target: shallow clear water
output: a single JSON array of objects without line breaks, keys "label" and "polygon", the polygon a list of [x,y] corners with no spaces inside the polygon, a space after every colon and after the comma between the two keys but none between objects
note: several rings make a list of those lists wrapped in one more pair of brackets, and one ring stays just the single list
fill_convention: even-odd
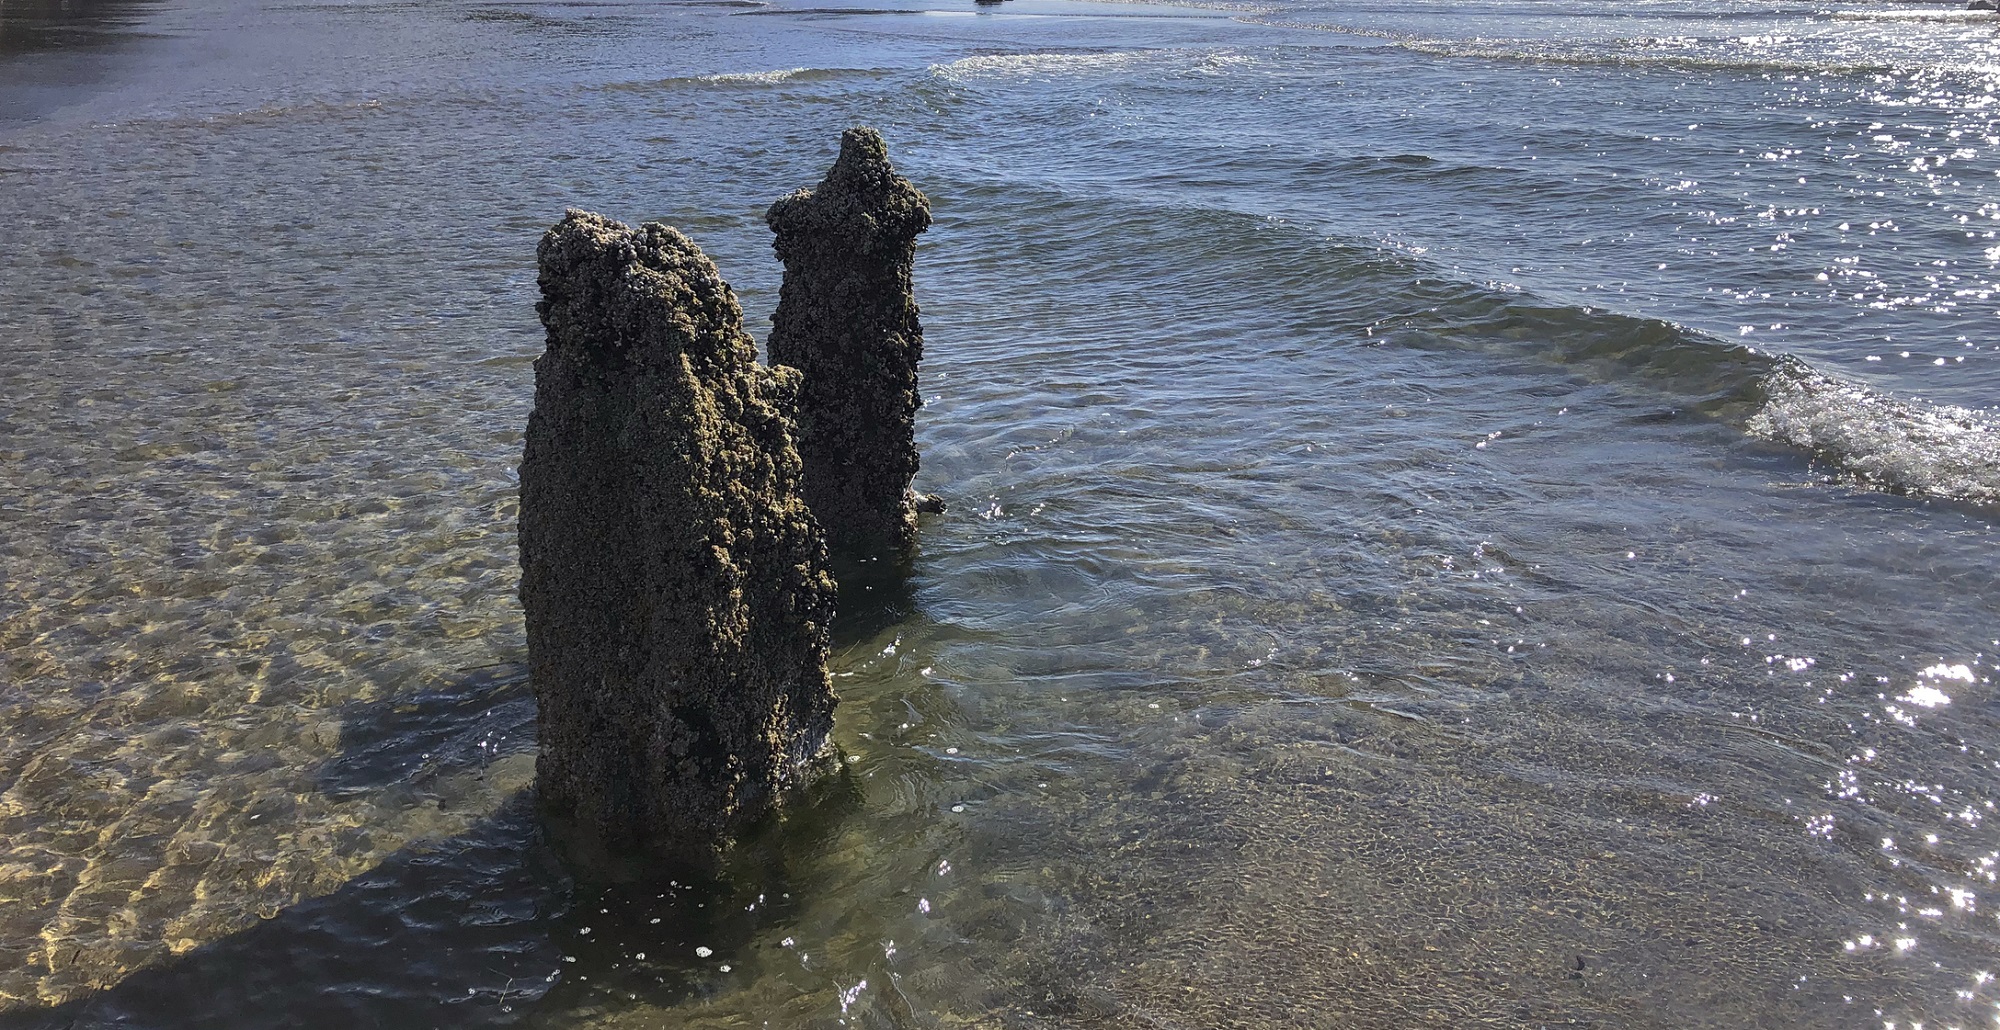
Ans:
[{"label": "shallow clear water", "polygon": [[[164,3],[0,11],[0,217],[9,228],[0,346],[0,1026],[1541,1026],[1976,1026],[2000,1015],[2000,924],[1979,898],[2000,877],[1995,652],[2000,121],[1997,25],[1940,8],[1659,2],[1176,7],[1014,0],[996,9],[949,3]],[[537,846],[528,807],[534,728],[514,585],[514,471],[532,388],[534,241],[570,205],[681,226],[716,257],[760,328],[777,297],[763,207],[819,176],[849,123],[876,124],[937,215],[917,259],[927,332],[920,486],[946,496],[910,582],[846,596],[835,664],[848,775],[787,824],[768,828],[721,883],[579,888]]]}]

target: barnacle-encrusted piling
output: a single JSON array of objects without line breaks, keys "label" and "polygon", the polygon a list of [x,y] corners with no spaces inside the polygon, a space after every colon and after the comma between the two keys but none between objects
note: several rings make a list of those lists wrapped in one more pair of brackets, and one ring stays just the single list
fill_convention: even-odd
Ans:
[{"label": "barnacle-encrusted piling", "polygon": [[801,463],[791,437],[799,374],[758,364],[735,297],[707,255],[679,231],[653,222],[634,229],[587,212],[571,211],[539,243],[541,318],[547,330],[520,472],[520,552],[531,678],[539,708],[538,799],[559,846],[584,864],[626,868],[657,861],[698,868],[712,866],[732,834],[827,760],[834,698],[825,664],[833,594],[822,537],[800,493]]},{"label": "barnacle-encrusted piling", "polygon": [[910,488],[919,463],[914,437],[915,413],[920,404],[917,370],[924,342],[911,282],[916,237],[931,224],[926,195],[892,169],[882,137],[872,129],[854,128],[844,134],[837,160],[819,186],[792,193],[773,203],[766,216],[786,271],[768,345],[772,363],[798,368],[803,375],[799,413],[799,447],[805,462],[805,495],[836,553],[862,557],[907,551],[915,538],[917,498]]}]

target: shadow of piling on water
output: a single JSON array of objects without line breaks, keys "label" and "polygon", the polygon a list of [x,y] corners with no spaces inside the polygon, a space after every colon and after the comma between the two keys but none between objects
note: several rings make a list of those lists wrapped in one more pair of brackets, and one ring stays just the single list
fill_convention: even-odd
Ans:
[{"label": "shadow of piling on water", "polygon": [[411,845],[329,895],[298,903],[268,920],[137,972],[107,988],[55,1008],[0,1013],[0,1030],[102,1027],[361,1027],[434,1024],[480,1025],[485,1014],[502,1015],[500,997],[514,984],[526,1000],[547,991],[540,979],[561,965],[562,953],[552,934],[570,907],[570,890],[535,841],[530,798],[522,795],[460,837]]},{"label": "shadow of piling on water", "polygon": [[448,783],[485,777],[507,758],[532,762],[536,711],[525,663],[517,661],[464,670],[447,686],[385,700],[343,706],[336,716],[341,727],[339,751],[316,772],[319,790],[333,797],[369,796],[381,803],[394,804],[399,797],[448,796],[458,793]]},{"label": "shadow of piling on water", "polygon": [[[513,789],[461,834],[411,843],[330,894],[302,901],[244,930],[210,941],[61,1006],[0,1012],[0,1030],[225,1028],[494,1027],[564,1025],[629,1008],[670,1006],[729,991],[731,963],[792,913],[811,885],[797,873],[859,804],[859,793],[846,773],[836,773],[743,835],[721,875],[700,879],[674,875],[617,885],[581,882],[545,841],[532,789]],[[523,667],[510,663],[474,671],[444,688],[349,710],[344,714],[341,749],[316,774],[322,790],[337,794],[436,799],[467,794],[462,785],[505,762],[533,762],[534,704]]]},{"label": "shadow of piling on water", "polygon": [[919,610],[913,560],[905,555],[863,558],[836,554],[829,559],[829,568],[837,584],[836,612],[830,631],[832,651],[836,656],[857,643],[871,639],[911,618]]}]

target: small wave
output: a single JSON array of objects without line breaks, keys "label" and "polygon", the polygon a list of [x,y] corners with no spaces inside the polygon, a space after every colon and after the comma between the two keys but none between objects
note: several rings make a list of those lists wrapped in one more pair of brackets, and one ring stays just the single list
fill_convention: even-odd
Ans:
[{"label": "small wave", "polygon": [[1995,15],[1992,11],[1959,10],[1838,11],[1829,16],[1835,21],[1900,22],[1986,23],[1995,21]]},{"label": "small wave", "polygon": [[[1913,53],[1900,60],[1878,60],[1807,38],[1722,37],[1710,38],[1681,35],[1634,36],[1585,42],[1543,38],[1435,37],[1370,26],[1249,16],[1245,21],[1287,28],[1384,40],[1391,47],[1431,57],[1584,67],[1649,68],[1696,72],[1850,75],[1965,74],[1990,77],[1996,66],[1989,60],[1975,60],[1981,54],[1954,50],[1946,57]],[[1996,17],[1991,12],[1919,11],[1911,12],[1851,12],[1831,16],[1836,20],[1868,21],[1945,22],[1955,25],[1981,24]]]},{"label": "small wave", "polygon": [[821,8],[813,7],[799,8],[758,5],[761,9],[740,11],[738,16],[777,17],[859,17],[921,13],[905,9],[887,8]]},{"label": "small wave", "polygon": [[1891,63],[1767,55],[1739,56],[1690,49],[1686,52],[1654,50],[1635,40],[1611,44],[1602,49],[1571,49],[1543,40],[1410,40],[1401,44],[1405,49],[1428,56],[1578,66],[1633,67],[1660,68],[1677,71],[1865,75],[1896,74],[1903,70]]},{"label": "small wave", "polygon": [[1106,3],[1120,3],[1138,6],[1180,8],[1254,14],[1270,14],[1282,10],[1281,6],[1244,0],[1100,0]]},{"label": "small wave", "polygon": [[1799,358],[1754,350],[1675,323],[1568,305],[1546,305],[1487,286],[1461,284],[1432,309],[1376,326],[1377,330],[1411,329],[1437,342],[1519,353],[1526,351],[1567,366],[1599,369],[1621,380],[1663,388],[1686,399],[1690,410],[1738,427],[1752,435],[1801,450],[1839,473],[1839,479],[1897,494],[1980,503],[2000,503],[2000,416],[1970,409],[1897,398],[1824,374]]},{"label": "small wave", "polygon": [[606,84],[602,89],[621,91],[642,91],[699,88],[763,87],[791,83],[825,81],[857,77],[878,77],[889,73],[880,69],[817,68],[798,67],[771,71],[720,73],[696,76],[679,76],[660,79]]},{"label": "small wave", "polygon": [[[1041,186],[1028,204],[1017,194],[1010,202],[1062,219],[1085,214],[1107,238],[1127,239],[1170,231],[1201,240],[1201,263],[1156,266],[1147,273],[1188,296],[1244,280],[1263,283],[1277,308],[1297,310],[1314,329],[1357,333],[1370,344],[1491,354],[1508,360],[1531,359],[1574,370],[1586,377],[1672,398],[1673,409],[1796,449],[1840,471],[1843,479],[1888,492],[1980,503],[2000,503],[2000,415],[1892,397],[1821,374],[1804,361],[1666,320],[1537,297],[1510,283],[1466,279],[1417,255],[1394,252],[1381,241],[1341,238],[1265,216],[1221,207],[1165,204],[1150,196],[1087,197]],[[1440,171],[1426,154],[1402,154],[1373,160],[1393,166]],[[962,195],[1022,189],[969,178],[954,184]],[[1187,248],[1162,245],[1160,255],[1187,253]],[[1230,275],[1215,275],[1213,262],[1229,263]]]},{"label": "small wave", "polygon": [[1305,21],[1279,12],[1259,12],[1258,16],[1247,16],[1237,19],[1246,24],[1264,25],[1279,28],[1381,39],[1403,42],[1411,39],[1410,34],[1383,28],[1330,22]]},{"label": "small wave", "polygon": [[2000,502],[2000,423],[1990,414],[1959,407],[1896,399],[1859,385],[1834,379],[1795,359],[1784,359],[1764,380],[1765,403],[1745,426],[1755,435],[1803,449],[1860,483],[1895,493],[1987,503]]},{"label": "small wave", "polygon": [[928,67],[931,76],[948,81],[962,81],[977,78],[1008,78],[1051,77],[1119,69],[1150,61],[1185,62],[1176,72],[1201,75],[1219,75],[1255,62],[1252,57],[1231,51],[1193,52],[1181,49],[1151,49],[1145,50],[1089,51],[1052,51],[979,55]]},{"label": "small wave", "polygon": [[381,99],[347,101],[318,100],[295,103],[272,103],[245,109],[191,113],[166,113],[148,116],[144,115],[114,122],[102,123],[101,128],[116,128],[133,124],[198,127],[223,129],[271,123],[304,123],[344,120],[381,114],[389,109]]},{"label": "small wave", "polygon": [[931,75],[948,79],[958,79],[979,76],[1014,76],[1047,75],[1126,66],[1156,55],[1154,50],[1080,52],[1064,51],[979,55],[929,67]]}]

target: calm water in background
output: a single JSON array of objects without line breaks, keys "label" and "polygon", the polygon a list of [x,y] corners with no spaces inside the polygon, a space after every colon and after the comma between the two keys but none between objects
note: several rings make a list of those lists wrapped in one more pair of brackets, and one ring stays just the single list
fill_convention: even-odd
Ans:
[{"label": "calm water in background", "polygon": [[[0,4],[0,848],[0,1026],[433,1027],[1990,1026],[1999,1015],[2000,715],[1994,696],[2000,377],[2000,40],[1993,21],[1940,8],[1641,2],[1296,4],[1220,9],[1020,0],[976,13],[969,3],[271,3]],[[579,889],[538,848],[525,804],[534,746],[515,585],[514,476],[532,385],[535,240],[567,205],[680,225],[716,256],[760,334],[777,294],[763,207],[823,173],[843,127],[878,125],[938,218],[918,252],[927,341],[920,486],[946,496],[909,585],[847,598],[836,663],[848,776],[715,883]]]}]

